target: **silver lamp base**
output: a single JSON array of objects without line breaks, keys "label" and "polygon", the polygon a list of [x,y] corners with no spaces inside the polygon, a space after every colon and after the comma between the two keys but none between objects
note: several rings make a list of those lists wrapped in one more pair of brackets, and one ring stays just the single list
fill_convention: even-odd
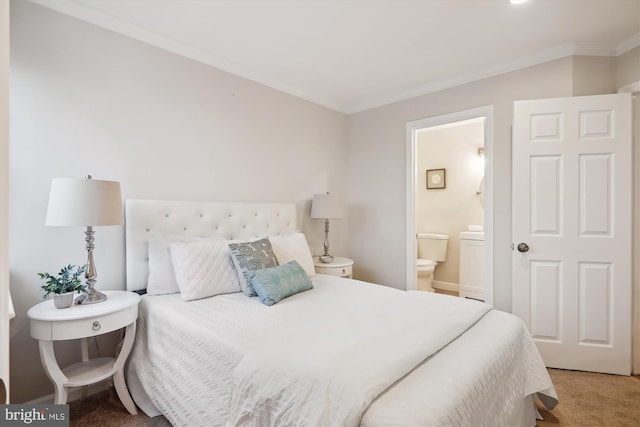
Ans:
[{"label": "silver lamp base", "polygon": [[88,255],[87,260],[87,268],[85,274],[87,288],[86,292],[78,297],[75,302],[77,304],[92,304],[102,302],[107,300],[107,296],[95,289],[97,274],[93,257],[94,241],[94,231],[92,226],[87,226],[87,230],[85,231],[86,239],[85,237],[87,251]]},{"label": "silver lamp base", "polygon": [[323,263],[331,263],[334,259],[335,258],[331,255],[326,254],[324,255],[319,256],[319,260]]},{"label": "silver lamp base", "polygon": [[326,263],[326,264],[330,263],[334,260],[333,256],[329,254],[329,240],[328,236],[329,230],[329,220],[325,218],[325,229],[324,250],[324,254],[320,256],[319,255],[319,259],[322,263]]},{"label": "silver lamp base", "polygon": [[88,293],[84,293],[79,296],[75,301],[76,304],[90,304],[102,302],[107,300],[107,296],[104,294],[92,288]]}]

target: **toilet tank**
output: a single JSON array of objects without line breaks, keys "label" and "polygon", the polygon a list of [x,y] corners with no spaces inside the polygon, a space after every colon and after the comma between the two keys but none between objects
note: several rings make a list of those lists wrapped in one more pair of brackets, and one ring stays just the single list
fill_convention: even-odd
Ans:
[{"label": "toilet tank", "polygon": [[428,259],[439,262],[444,262],[446,259],[446,254],[448,242],[448,235],[431,233],[417,233],[417,241],[418,259]]}]

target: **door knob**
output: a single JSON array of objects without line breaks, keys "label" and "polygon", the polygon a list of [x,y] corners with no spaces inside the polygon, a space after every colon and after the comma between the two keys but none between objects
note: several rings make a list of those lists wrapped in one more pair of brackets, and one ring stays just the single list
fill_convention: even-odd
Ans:
[{"label": "door knob", "polygon": [[530,251],[529,250],[529,246],[525,243],[519,243],[517,246],[517,250],[522,253]]}]

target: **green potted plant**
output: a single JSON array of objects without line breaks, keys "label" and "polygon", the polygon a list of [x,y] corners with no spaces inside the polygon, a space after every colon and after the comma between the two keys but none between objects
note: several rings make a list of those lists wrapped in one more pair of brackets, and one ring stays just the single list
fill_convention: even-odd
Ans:
[{"label": "green potted plant", "polygon": [[73,303],[73,292],[86,292],[86,285],[82,283],[81,276],[86,270],[86,265],[82,266],[77,266],[71,264],[61,268],[60,272],[55,276],[48,273],[37,273],[40,278],[45,283],[41,285],[41,290],[44,292],[43,299],[46,299],[50,294],[54,294],[54,305],[58,308],[65,308],[70,307]]}]

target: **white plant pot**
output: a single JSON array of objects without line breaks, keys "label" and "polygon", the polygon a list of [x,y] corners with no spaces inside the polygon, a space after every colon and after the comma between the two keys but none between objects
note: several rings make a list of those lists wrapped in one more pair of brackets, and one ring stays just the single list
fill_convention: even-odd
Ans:
[{"label": "white plant pot", "polygon": [[54,304],[56,308],[61,309],[70,307],[73,303],[74,297],[73,298],[74,292],[66,292],[68,293],[58,294],[54,294]]}]

